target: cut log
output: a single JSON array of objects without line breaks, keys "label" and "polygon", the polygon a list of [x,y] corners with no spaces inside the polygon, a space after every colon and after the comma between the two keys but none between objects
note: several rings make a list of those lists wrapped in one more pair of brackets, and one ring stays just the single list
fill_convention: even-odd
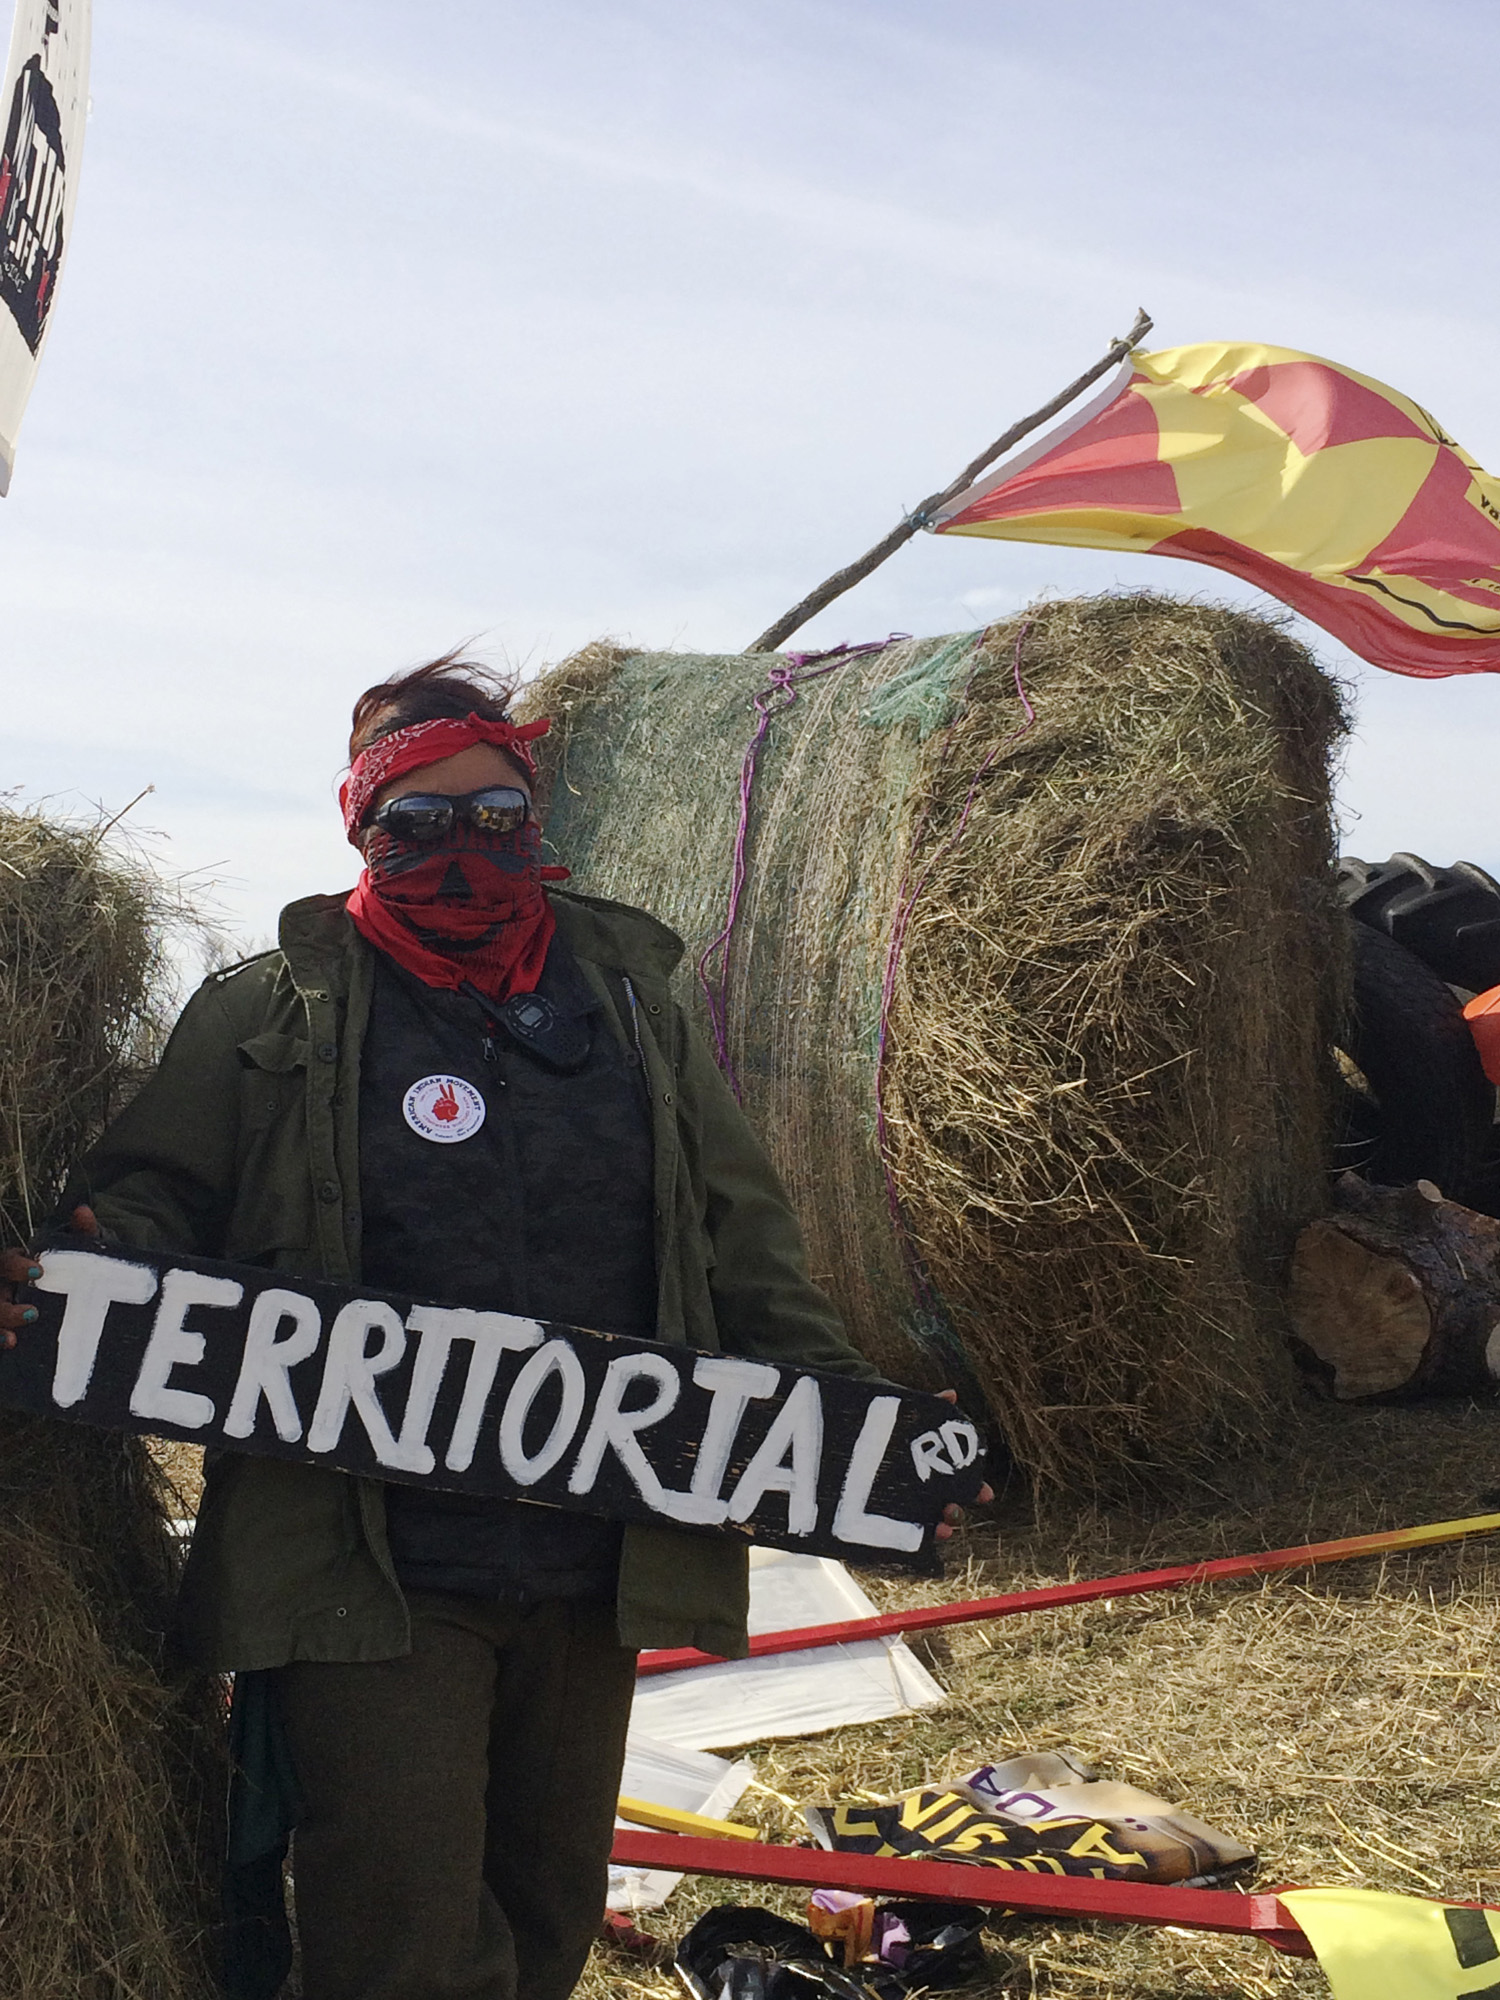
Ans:
[{"label": "cut log", "polygon": [[1296,1333],[1317,1357],[1334,1368],[1334,1393],[1341,1401],[1395,1391],[1411,1382],[1418,1370],[1432,1331],[1432,1317],[1419,1280],[1403,1259],[1369,1248],[1332,1222],[1320,1219],[1307,1227],[1297,1240],[1292,1267],[1290,1310]]},{"label": "cut log", "polygon": [[1374,1187],[1347,1173],[1335,1184],[1335,1212],[1309,1225],[1298,1238],[1292,1261],[1289,1310],[1297,1340],[1332,1376],[1333,1393],[1339,1400],[1402,1399],[1421,1395],[1492,1390],[1500,1370],[1500,1222],[1447,1201],[1429,1181],[1402,1188]]}]

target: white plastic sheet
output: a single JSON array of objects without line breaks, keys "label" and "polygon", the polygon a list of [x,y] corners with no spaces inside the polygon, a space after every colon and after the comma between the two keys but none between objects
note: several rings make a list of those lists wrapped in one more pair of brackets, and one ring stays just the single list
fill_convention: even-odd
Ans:
[{"label": "white plastic sheet", "polygon": [[[941,1704],[944,1691],[900,1640],[874,1639],[838,1646],[766,1656],[643,1678],[636,1687],[631,1729],[685,1749],[723,1749],[758,1740],[809,1735],[848,1724],[875,1721]],[[844,1566],[836,1561],[773,1550],[751,1552],[751,1633],[828,1624],[873,1615],[875,1607]]]},{"label": "white plastic sheet", "polygon": [[[623,1796],[718,1818],[726,1817],[742,1795],[753,1774],[748,1763],[730,1761],[655,1741],[632,1727],[620,1788]],[[609,1872],[608,1907],[619,1910],[644,1911],[660,1907],[682,1879],[680,1873],[612,1865]]]}]

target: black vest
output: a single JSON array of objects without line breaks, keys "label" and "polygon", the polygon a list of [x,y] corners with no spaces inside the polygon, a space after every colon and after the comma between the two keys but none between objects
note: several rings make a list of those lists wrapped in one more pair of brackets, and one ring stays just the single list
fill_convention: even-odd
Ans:
[{"label": "black vest", "polygon": [[[650,1118],[645,1080],[565,946],[554,939],[537,992],[542,1003],[506,1031],[505,1013],[467,995],[430,988],[377,954],[370,1020],[362,1050],[359,1117],[364,1276],[372,1285],[464,1306],[502,1311],[648,1338],[655,1333],[656,1292]],[[610,1597],[615,1588],[620,1540],[618,1525],[525,1502],[462,1496],[393,1484],[386,1487],[388,1531],[398,1577],[405,1586],[526,1602],[552,1596]],[[469,1091],[446,1090],[439,1115],[472,1126],[475,1094],[484,1107],[483,1124],[448,1144],[421,1136],[403,1109],[414,1084],[433,1077],[457,1078]]]}]

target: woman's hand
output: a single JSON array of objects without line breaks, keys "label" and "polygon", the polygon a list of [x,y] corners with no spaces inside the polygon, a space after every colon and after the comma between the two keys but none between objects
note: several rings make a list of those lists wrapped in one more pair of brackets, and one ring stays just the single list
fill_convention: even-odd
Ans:
[{"label": "woman's hand", "polygon": [[[22,1250],[0,1251],[0,1350],[15,1348],[18,1330],[37,1321],[38,1313],[35,1307],[15,1304],[15,1286],[33,1283],[42,1276],[41,1266],[29,1252]],[[96,1240],[100,1234],[99,1224],[91,1208],[81,1205],[74,1209],[68,1223],[69,1234]]]},{"label": "woman's hand", "polygon": [[[935,1530],[935,1539],[942,1542],[952,1537],[955,1526],[964,1520],[964,1510],[956,1504],[951,1504],[944,1509],[944,1519]],[[986,1483],[976,1497],[976,1504],[986,1504],[994,1499],[993,1489]],[[957,1404],[957,1390],[948,1389],[940,1392],[942,1399]]]}]

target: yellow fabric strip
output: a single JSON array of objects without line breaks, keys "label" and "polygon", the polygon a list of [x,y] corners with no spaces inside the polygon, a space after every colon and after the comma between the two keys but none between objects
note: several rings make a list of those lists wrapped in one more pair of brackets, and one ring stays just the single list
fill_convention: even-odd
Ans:
[{"label": "yellow fabric strip", "polygon": [[1335,2000],[1451,2000],[1500,1995],[1500,1913],[1351,1888],[1281,1890],[1278,1897],[1310,1939]]}]

